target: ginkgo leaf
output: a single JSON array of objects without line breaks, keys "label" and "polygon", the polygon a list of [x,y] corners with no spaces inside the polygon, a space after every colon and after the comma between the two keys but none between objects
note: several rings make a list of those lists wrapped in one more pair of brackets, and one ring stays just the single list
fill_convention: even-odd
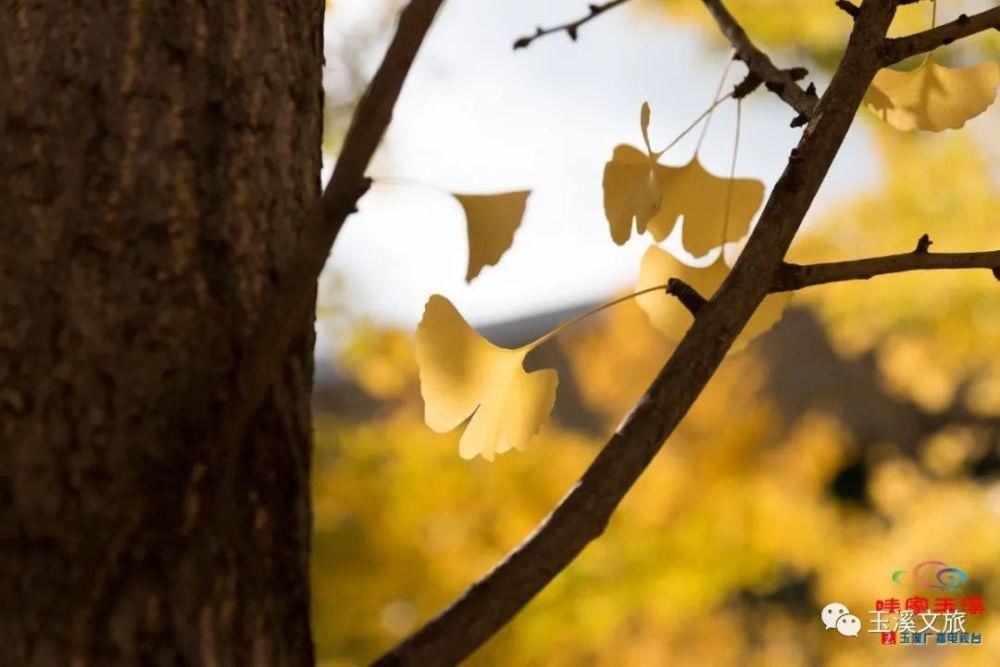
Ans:
[{"label": "ginkgo leaf", "polygon": [[[678,278],[697,290],[705,299],[710,298],[722,283],[731,270],[725,262],[722,254],[709,266],[701,268],[686,265],[658,246],[650,246],[642,259],[637,291],[665,284],[672,278]],[[663,333],[668,340],[678,342],[693,320],[692,315],[676,298],[662,290],[636,296],[638,304],[646,313],[654,327]],[[750,319],[732,347],[731,352],[741,349],[751,340],[770,329],[780,318],[791,297],[791,293],[778,293],[767,296]]]},{"label": "ginkgo leaf", "polygon": [[657,161],[663,151],[653,152],[648,138],[650,115],[649,105],[644,103],[641,110],[640,124],[646,152],[624,143],[615,147],[611,160],[606,163],[603,178],[604,207],[612,238],[618,246],[626,243],[632,234],[633,220],[638,234],[642,234],[648,229],[657,241],[662,241],[670,234],[679,218],[683,217],[683,245],[694,256],[702,256],[714,248],[739,239],[746,234],[751,220],[763,201],[764,184],[754,179],[723,178],[713,175],[702,166],[696,155],[685,165],[677,167],[661,165]]},{"label": "ginkgo leaf", "polygon": [[883,120],[901,131],[919,130],[938,131],[961,128],[966,121],[982,113],[994,102],[1000,75],[1000,66],[995,62],[990,61],[963,68],[949,68],[936,63],[929,54],[915,70],[905,72],[886,68],[877,73],[864,98],[864,104]]},{"label": "ginkgo leaf", "polygon": [[468,460],[478,455],[493,461],[494,455],[515,448],[523,449],[538,430],[553,408],[558,380],[556,371],[549,369],[527,373],[523,367],[524,358],[539,342],[513,350],[497,347],[475,332],[445,296],[431,295],[416,333],[416,350],[422,396],[425,404],[425,423],[436,432],[450,431],[472,416],[460,440],[460,455]]},{"label": "ginkgo leaf", "polygon": [[647,222],[650,233],[659,243],[669,236],[679,217],[683,217],[682,240],[685,249],[697,258],[714,248],[742,238],[749,228],[750,222],[763,202],[764,184],[756,179],[737,178],[733,179],[716,176],[707,171],[696,157],[680,168],[657,165],[655,171],[662,199],[657,214]]},{"label": "ginkgo leaf", "polygon": [[486,195],[472,194],[453,194],[464,209],[467,224],[469,253],[466,282],[471,282],[486,265],[495,265],[512,244],[514,235],[522,222],[527,199],[532,191],[526,190]]},{"label": "ginkgo leaf", "polygon": [[640,112],[640,128],[646,149],[645,153],[629,145],[622,144],[615,147],[611,160],[606,163],[603,176],[604,207],[612,238],[616,244],[623,245],[631,236],[633,221],[639,234],[645,233],[647,223],[659,210],[661,198],[655,173],[656,157],[651,148],[648,134],[651,112],[648,103],[644,102]]},{"label": "ginkgo leaf", "polygon": [[612,159],[605,164],[603,179],[604,207],[612,238],[616,244],[621,245],[627,242],[631,235],[634,220],[637,233],[641,234],[645,232],[648,221],[659,211],[661,196],[655,173],[655,162],[648,155],[629,145],[622,144],[614,148]]}]

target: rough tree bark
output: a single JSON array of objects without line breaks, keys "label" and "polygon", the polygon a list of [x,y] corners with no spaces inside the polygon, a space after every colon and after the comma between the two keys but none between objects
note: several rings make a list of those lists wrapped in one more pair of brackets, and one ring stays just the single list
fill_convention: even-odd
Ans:
[{"label": "rough tree bark", "polygon": [[292,251],[302,222],[319,193],[323,0],[197,2],[173,0],[85,0],[78,2],[6,2],[0,12],[0,501],[0,663],[15,665],[196,664],[310,664],[314,658],[308,624],[309,452],[312,316],[296,314],[296,333],[277,380],[228,456],[213,455],[213,417],[224,403],[258,313]]}]

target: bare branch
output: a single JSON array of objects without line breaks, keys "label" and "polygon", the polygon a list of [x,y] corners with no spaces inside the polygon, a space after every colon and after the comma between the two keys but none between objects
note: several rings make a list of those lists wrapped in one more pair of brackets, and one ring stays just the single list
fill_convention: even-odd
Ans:
[{"label": "bare branch", "polygon": [[576,41],[580,27],[605,12],[627,2],[629,0],[611,0],[603,4],[588,4],[589,13],[580,19],[548,28],[538,27],[533,35],[524,36],[517,39],[512,46],[515,50],[528,47],[536,40],[547,35],[558,32],[565,31],[572,41]]},{"label": "bare branch", "polygon": [[349,215],[356,211],[356,203],[371,185],[365,171],[391,119],[393,109],[409,70],[443,0],[412,0],[401,13],[397,29],[380,66],[357,106],[329,183],[305,221],[291,260],[275,286],[271,299],[263,308],[253,335],[249,337],[236,380],[237,398],[232,402],[231,413],[220,417],[221,443],[234,443],[241,435],[249,419],[262,402],[281,367],[293,338],[302,328],[314,303],[317,281],[339,231]]},{"label": "bare branch", "polygon": [[876,276],[897,273],[922,270],[986,269],[994,271],[1000,270],[1000,250],[964,253],[931,253],[919,248],[907,253],[847,261],[804,265],[783,263],[776,274],[772,292],[793,291],[816,285],[857,280],[866,280]]},{"label": "bare branch", "polygon": [[953,21],[922,32],[899,38],[887,39],[885,44],[882,65],[888,66],[914,55],[927,52],[939,47],[980,32],[991,29],[1000,29],[1000,6],[970,16],[963,14]]},{"label": "bare branch", "polygon": [[750,239],[725,282],[703,307],[662,370],[577,483],[533,533],[442,613],[375,663],[379,665],[458,664],[504,625],[588,545],[602,533],[612,513],[698,397],[738,335],[770,289],[779,266],[840,147],[872,78],[879,69],[881,47],[895,11],[896,0],[866,0],[862,5],[842,61],[826,93],[816,107],[813,126],[803,134],[795,152],[775,186]]},{"label": "bare branch", "polygon": [[[798,113],[793,126],[803,125],[808,119],[818,99],[813,85],[804,91],[796,82],[806,76],[808,72],[801,67],[784,70],[777,68],[768,57],[754,45],[720,0],[702,0],[736,51],[736,58],[744,62],[752,73],[737,89],[734,98],[744,97],[762,84],[780,97]],[[580,27],[603,13],[629,0],[612,0],[604,4],[589,4],[589,14],[577,20],[548,28],[537,27],[534,34],[520,37],[513,44],[514,50],[528,47],[537,39],[558,32],[565,32],[575,42]]]},{"label": "bare branch", "polygon": [[818,101],[814,88],[810,87],[811,92],[802,89],[796,81],[805,76],[805,71],[800,68],[789,70],[783,70],[776,67],[767,55],[754,45],[742,27],[729,12],[721,0],[703,0],[723,34],[735,49],[737,58],[746,64],[749,69],[760,78],[767,89],[776,94],[804,118],[810,119]]}]

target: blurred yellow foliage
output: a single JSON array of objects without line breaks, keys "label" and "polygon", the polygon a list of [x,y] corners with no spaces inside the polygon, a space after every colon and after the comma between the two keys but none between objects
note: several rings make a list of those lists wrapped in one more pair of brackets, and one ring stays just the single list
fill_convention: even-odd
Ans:
[{"label": "blurred yellow foliage", "polygon": [[[866,282],[842,283],[804,291],[796,297],[815,306],[824,316],[840,349],[853,353],[878,346],[879,361],[891,386],[931,409],[942,409],[950,402],[961,379],[968,378],[975,384],[1000,376],[1000,301],[997,297],[997,280],[987,271],[953,271],[924,275],[917,273],[883,277]],[[1000,193],[995,176],[996,162],[988,158],[968,133],[943,136],[899,134],[888,129],[878,135],[884,162],[884,183],[827,215],[828,223],[793,246],[789,259],[796,262],[821,261],[903,252],[913,248],[921,234],[928,233],[934,241],[931,251],[957,251],[1000,247]],[[996,393],[981,391],[980,402],[995,405]]]},{"label": "blurred yellow foliage", "polygon": [[[798,54],[809,53],[820,65],[833,66],[843,51],[852,26],[852,19],[830,0],[726,0],[725,5],[758,46],[789,50]],[[650,0],[645,4],[670,18],[692,23],[702,28],[702,35],[716,43],[728,47],[701,0]],[[929,28],[931,20],[930,1],[900,6],[888,35],[901,36]],[[962,12],[970,14],[984,9],[984,3],[973,0],[955,0],[939,3],[938,24],[953,20]],[[987,53],[996,54],[1000,41],[993,30],[963,42],[963,49],[968,45],[981,48]]]},{"label": "blurred yellow foliage", "polygon": [[398,329],[380,329],[369,322],[361,322],[351,334],[351,339],[337,361],[347,370],[367,393],[376,399],[387,400],[400,397],[414,378],[416,371],[416,364],[413,354],[413,341],[410,335]]},{"label": "blurred yellow foliage", "polygon": [[[752,349],[728,360],[670,442],[626,499],[605,535],[470,661],[482,665],[711,665],[906,664],[875,641],[851,643],[822,629],[817,611],[833,598],[857,610],[870,610],[875,599],[896,594],[888,574],[931,555],[965,567],[990,602],[1000,597],[995,558],[1000,551],[1000,485],[981,486],[955,475],[955,454],[946,434],[926,455],[937,460],[932,469],[950,476],[938,479],[911,460],[891,457],[876,467],[870,486],[874,514],[839,504],[828,494],[829,481],[856,452],[849,434],[831,417],[815,412],[784,433],[763,384],[767,372]],[[589,463],[602,441],[549,423],[528,450],[487,463],[454,457],[458,434],[435,435],[423,425],[412,358],[399,360],[395,385],[408,388],[382,417],[364,424],[320,418],[317,433],[314,575],[317,640],[326,665],[362,664],[415,628],[486,571],[536,525]],[[632,404],[670,350],[631,301],[563,338],[563,346],[584,399],[605,417],[609,430]],[[996,642],[975,649],[934,649],[940,664],[989,665],[1000,659]],[[813,591],[805,610],[757,601],[793,581],[812,581]],[[1000,631],[989,614],[968,624],[988,637]]]}]

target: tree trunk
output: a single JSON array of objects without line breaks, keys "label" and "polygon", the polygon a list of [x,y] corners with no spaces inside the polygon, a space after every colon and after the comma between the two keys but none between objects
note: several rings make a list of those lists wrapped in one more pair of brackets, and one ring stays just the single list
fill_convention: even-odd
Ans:
[{"label": "tree trunk", "polygon": [[89,0],[62,2],[7,1],[0,14],[0,392],[0,663],[15,665],[199,664],[204,665],[308,664],[314,660],[308,620],[309,485],[312,316],[304,322],[276,383],[236,450],[223,452],[207,436],[227,396],[249,332],[279,270],[285,267],[304,214],[319,191],[323,0],[195,2],[191,0]]}]

